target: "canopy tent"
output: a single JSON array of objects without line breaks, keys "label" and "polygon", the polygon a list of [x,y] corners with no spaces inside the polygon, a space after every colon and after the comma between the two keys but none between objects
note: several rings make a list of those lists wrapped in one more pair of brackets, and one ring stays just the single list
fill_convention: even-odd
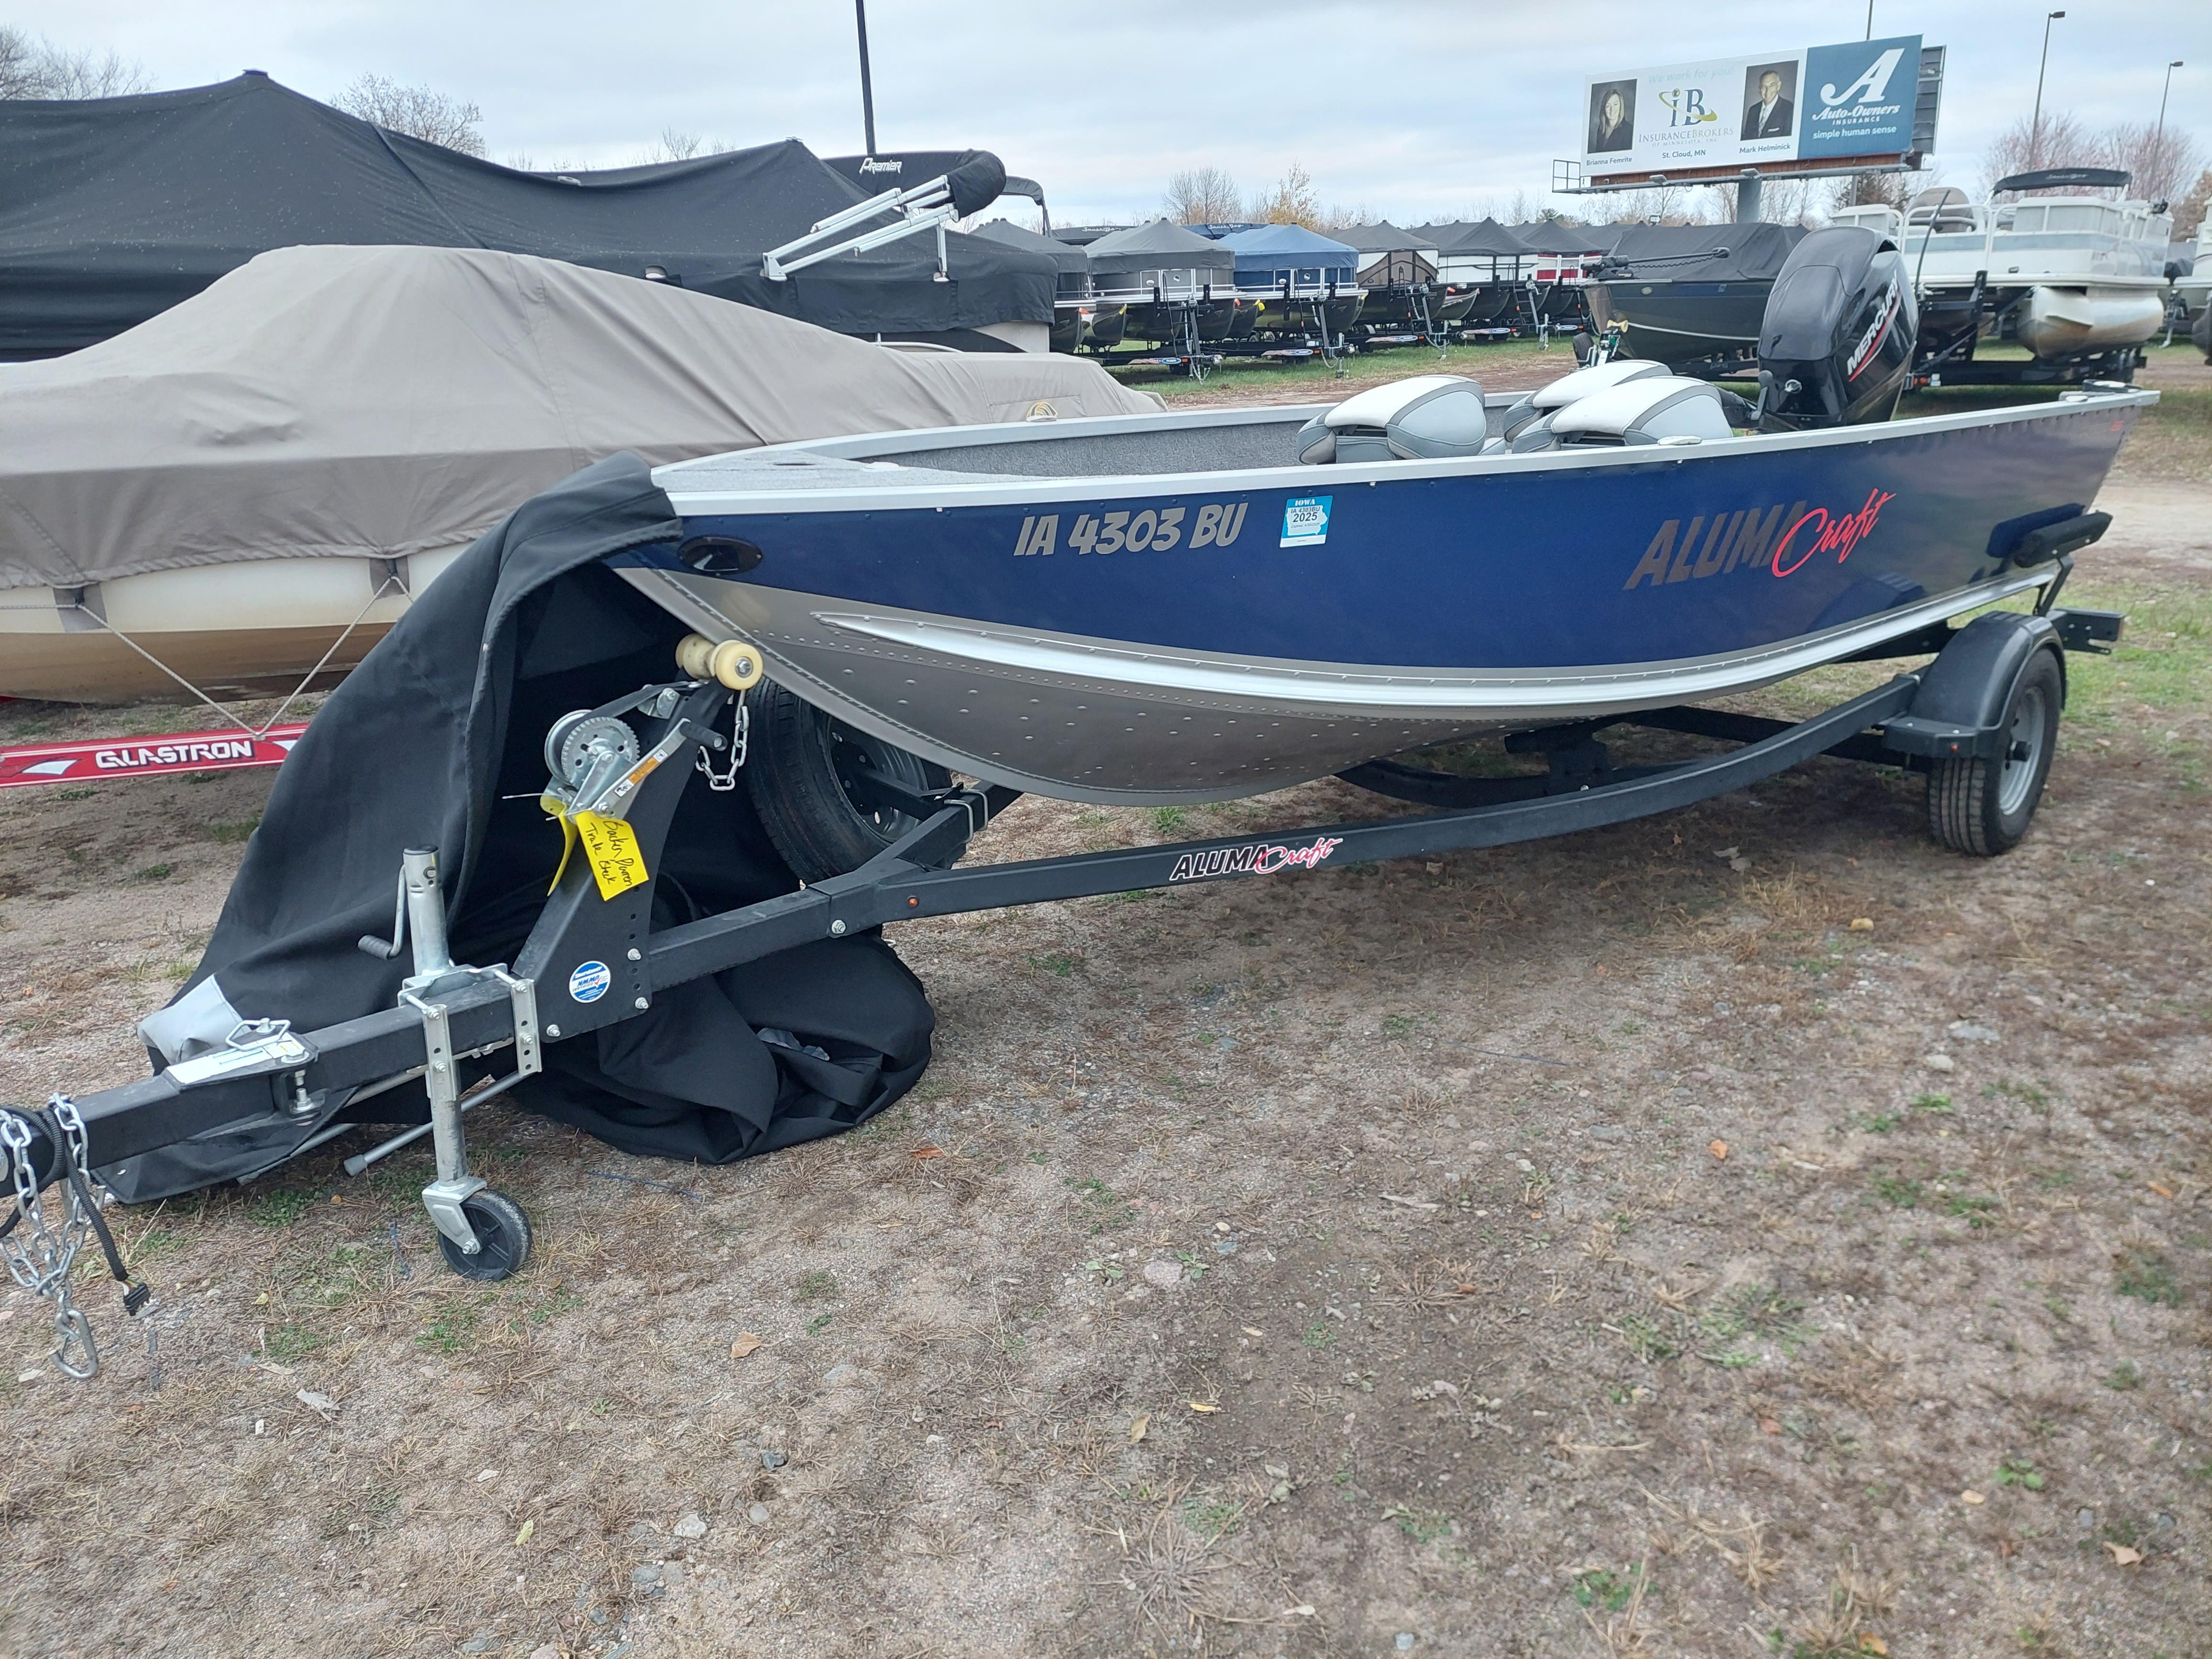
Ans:
[{"label": "canopy tent", "polygon": [[625,449],[654,464],[769,443],[852,432],[1018,420],[1047,401],[1060,416],[1152,412],[1157,401],[1064,356],[901,352],[682,289],[554,261],[478,250],[309,246],[265,253],[135,330],[68,356],[0,369],[0,587],[72,587],[149,571],[306,556],[393,558],[450,549],[479,536],[518,503],[580,467]]},{"label": "canopy tent", "polygon": [[1051,319],[1054,269],[1030,252],[948,234],[949,282],[936,282],[934,238],[921,235],[820,264],[779,283],[763,277],[760,256],[865,198],[796,141],[653,167],[563,173],[519,172],[376,127],[250,72],[228,82],[181,91],[82,101],[0,100],[0,359],[48,356],[103,341],[195,294],[267,250],[305,244],[479,247],[533,255],[641,277],[657,266],[669,282],[851,334],[927,333]]},{"label": "canopy tent", "polygon": [[1771,281],[1793,248],[1808,233],[1803,227],[1762,222],[1742,222],[1709,226],[1625,226],[1599,275],[1616,277],[1626,274],[1681,282]]},{"label": "canopy tent", "polygon": [[1231,232],[1218,238],[1219,246],[1234,253],[1236,281],[1242,289],[1275,289],[1288,282],[1297,287],[1316,287],[1332,283],[1348,288],[1354,283],[1359,260],[1358,249],[1296,225],[1265,224]]},{"label": "canopy tent", "polygon": [[1188,284],[1212,283],[1229,289],[1235,283],[1235,254],[1222,245],[1163,218],[1148,224],[1115,232],[1091,242],[1084,249],[1094,277],[1103,290],[1159,281],[1158,273],[1170,272]]}]

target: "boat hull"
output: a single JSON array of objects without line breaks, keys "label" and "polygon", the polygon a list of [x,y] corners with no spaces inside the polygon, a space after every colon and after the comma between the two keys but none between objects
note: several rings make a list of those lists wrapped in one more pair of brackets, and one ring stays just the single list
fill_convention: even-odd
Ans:
[{"label": "boat hull", "polygon": [[2015,325],[2017,338],[2039,359],[2050,360],[2146,343],[2159,332],[2166,317],[2163,293],[2145,289],[2039,286],[2028,295]]},{"label": "boat hull", "polygon": [[[2025,530],[2075,514],[2092,501],[2143,394],[2025,411],[1995,411],[1673,450],[1138,477],[1014,478],[916,489],[729,497],[672,468],[662,480],[693,533],[740,538],[763,550],[758,567],[740,578],[698,575],[664,547],[617,561],[660,605],[709,635],[751,639],[786,687],[873,735],[975,776],[1070,799],[1138,804],[1224,799],[1258,793],[1453,737],[1658,707],[1770,683],[2049,578],[2011,566],[2008,551]],[[1126,530],[1114,555],[1079,552],[1067,536],[1118,514]],[[1173,514],[1177,534],[1128,551],[1126,536]],[[1322,539],[1305,539],[1313,513],[1293,502],[1330,500]]]}]

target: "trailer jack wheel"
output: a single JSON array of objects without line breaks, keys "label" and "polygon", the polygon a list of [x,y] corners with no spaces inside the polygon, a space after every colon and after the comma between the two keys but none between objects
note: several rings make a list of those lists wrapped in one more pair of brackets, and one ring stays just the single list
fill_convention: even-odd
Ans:
[{"label": "trailer jack wheel", "polygon": [[484,1188],[466,1200],[461,1207],[479,1243],[480,1249],[471,1255],[453,1239],[441,1233],[437,1242],[447,1266],[466,1279],[491,1282],[508,1278],[526,1264],[532,1244],[532,1231],[524,1212],[512,1200],[495,1191]]}]

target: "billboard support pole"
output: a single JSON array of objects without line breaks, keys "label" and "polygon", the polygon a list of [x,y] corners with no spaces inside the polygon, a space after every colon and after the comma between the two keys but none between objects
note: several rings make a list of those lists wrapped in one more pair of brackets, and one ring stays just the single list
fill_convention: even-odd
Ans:
[{"label": "billboard support pole", "polygon": [[1744,168],[1741,174],[1737,191],[1735,217],[1735,222],[1755,222],[1760,216],[1762,190],[1761,174],[1754,168]]}]

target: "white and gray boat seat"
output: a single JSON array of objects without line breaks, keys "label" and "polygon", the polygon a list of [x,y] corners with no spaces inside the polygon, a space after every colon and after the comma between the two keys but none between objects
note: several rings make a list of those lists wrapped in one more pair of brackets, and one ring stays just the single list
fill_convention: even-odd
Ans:
[{"label": "white and gray boat seat", "polygon": [[1662,363],[1626,359],[1575,371],[1502,409],[1489,409],[1480,384],[1468,377],[1443,374],[1419,376],[1357,393],[1304,424],[1296,438],[1299,460],[1312,465],[1451,458],[1504,453],[1531,453],[1566,446],[1619,446],[1729,439],[1733,411],[1719,390],[1705,382],[1671,375]]}]

